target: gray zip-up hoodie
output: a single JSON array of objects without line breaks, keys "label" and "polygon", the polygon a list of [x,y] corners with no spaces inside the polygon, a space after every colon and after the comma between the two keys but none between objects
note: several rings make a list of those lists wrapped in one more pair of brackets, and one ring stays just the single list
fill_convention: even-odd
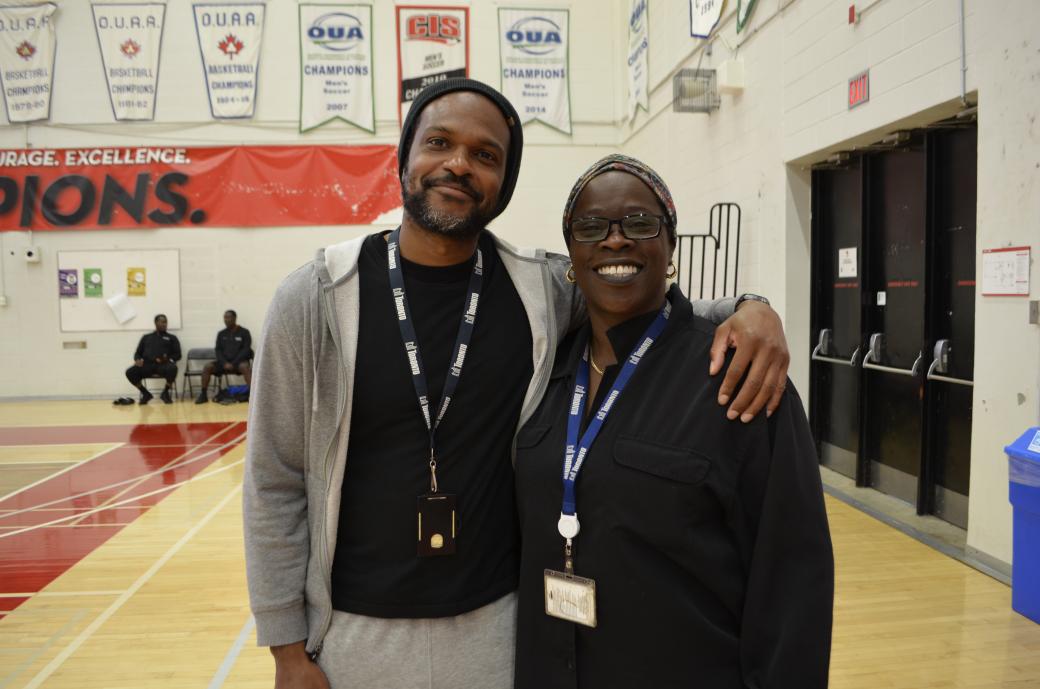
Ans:
[{"label": "gray zip-up hoodie", "polygon": [[[266,317],[255,358],[248,426],[249,430],[243,493],[243,508],[248,585],[259,645],[283,645],[306,639],[308,652],[319,650],[332,618],[331,571],[339,517],[341,490],[348,448],[359,317],[358,258],[365,236],[321,249],[315,259],[289,275],[277,289]],[[574,285],[563,279],[569,263],[567,257],[538,250],[519,250],[495,237],[500,259],[513,281],[528,316],[532,337],[533,374],[522,407],[518,428],[531,416],[545,391],[558,342],[584,315],[584,305]],[[712,302],[694,302],[695,313],[719,323],[734,312],[735,299],[723,299]]]}]

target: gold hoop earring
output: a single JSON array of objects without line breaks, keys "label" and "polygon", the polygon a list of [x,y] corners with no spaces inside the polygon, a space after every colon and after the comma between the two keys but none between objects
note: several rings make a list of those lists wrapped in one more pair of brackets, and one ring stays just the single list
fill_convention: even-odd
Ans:
[{"label": "gold hoop earring", "polygon": [[576,278],[572,264],[567,270],[565,277],[568,282],[572,284],[576,283]]},{"label": "gold hoop earring", "polygon": [[670,280],[676,277],[678,272],[677,267],[674,262],[669,262],[669,269],[666,273],[665,278]]}]

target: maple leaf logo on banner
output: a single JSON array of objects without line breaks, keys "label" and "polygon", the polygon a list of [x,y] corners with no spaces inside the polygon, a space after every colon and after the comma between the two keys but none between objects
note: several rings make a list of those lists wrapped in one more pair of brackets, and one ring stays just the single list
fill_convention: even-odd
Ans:
[{"label": "maple leaf logo on banner", "polygon": [[232,34],[228,34],[223,40],[218,43],[218,48],[225,54],[232,58],[241,52],[244,47],[244,43]]},{"label": "maple leaf logo on banner", "polygon": [[121,52],[128,57],[131,58],[135,57],[141,50],[141,46],[132,39],[127,39],[120,47]]},{"label": "maple leaf logo on banner", "polygon": [[35,47],[27,41],[24,41],[16,47],[16,53],[25,60],[30,60],[36,51]]}]

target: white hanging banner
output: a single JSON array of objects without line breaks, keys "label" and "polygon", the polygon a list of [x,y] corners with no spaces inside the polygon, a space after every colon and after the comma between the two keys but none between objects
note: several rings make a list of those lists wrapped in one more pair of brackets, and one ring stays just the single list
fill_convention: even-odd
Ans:
[{"label": "white hanging banner", "polygon": [[629,100],[629,117],[633,119],[639,107],[648,112],[648,43],[649,39],[648,20],[648,0],[632,0],[629,17],[629,45],[627,62],[629,82],[628,88]]},{"label": "white hanging banner", "polygon": [[49,118],[56,43],[53,16],[58,6],[52,2],[37,5],[0,6],[0,84],[3,90],[8,121],[12,123],[30,122]]},{"label": "white hanging banner", "polygon": [[425,86],[452,77],[468,77],[469,45],[468,30],[469,10],[465,7],[397,6],[397,35],[400,90],[398,94],[399,116],[402,122],[413,100]]},{"label": "white hanging banner", "polygon": [[202,58],[212,116],[219,119],[252,117],[254,113],[265,8],[262,3],[222,4],[193,4],[196,29]]},{"label": "white hanging banner", "polygon": [[700,38],[708,38],[720,20],[725,0],[690,0],[690,36]]},{"label": "white hanging banner", "polygon": [[92,8],[94,23],[114,117],[117,120],[153,120],[155,105],[165,10],[165,5],[156,3],[120,4],[93,3]]},{"label": "white hanging banner", "polygon": [[565,133],[571,134],[569,79],[569,10],[541,10],[522,8],[513,9],[499,8],[499,32],[502,92],[512,103],[518,112],[523,123],[537,120]]},{"label": "white hanging banner", "polygon": [[756,0],[737,0],[737,15],[736,20],[738,33],[743,30],[748,21],[751,14],[756,4]]},{"label": "white hanging banner", "polygon": [[372,65],[371,5],[325,5],[301,4],[299,8],[301,57],[300,131],[305,132],[337,118],[371,132],[375,132]]}]

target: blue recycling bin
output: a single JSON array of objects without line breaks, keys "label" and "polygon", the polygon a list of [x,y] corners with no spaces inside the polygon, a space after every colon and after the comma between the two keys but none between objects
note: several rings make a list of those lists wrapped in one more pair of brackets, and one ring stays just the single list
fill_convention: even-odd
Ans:
[{"label": "blue recycling bin", "polygon": [[1009,462],[1009,498],[1013,508],[1012,606],[1014,610],[1040,624],[1040,426],[1028,430],[1013,443],[1005,448]]}]

